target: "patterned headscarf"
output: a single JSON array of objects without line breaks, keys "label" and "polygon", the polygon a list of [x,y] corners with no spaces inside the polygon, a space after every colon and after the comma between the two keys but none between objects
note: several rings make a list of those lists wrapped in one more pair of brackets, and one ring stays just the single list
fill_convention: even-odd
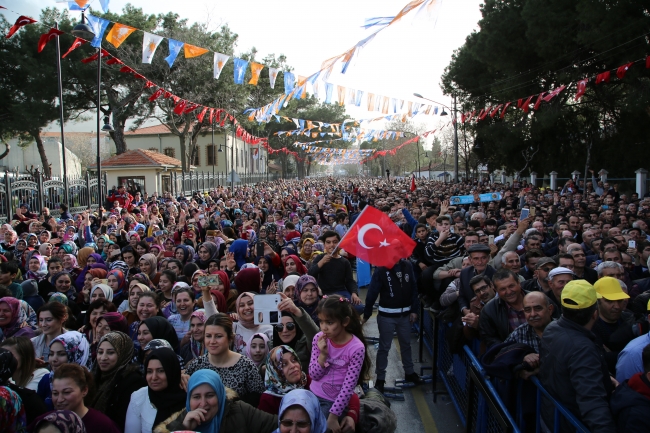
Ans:
[{"label": "patterned headscarf", "polygon": [[128,323],[125,317],[121,313],[115,312],[106,312],[99,316],[98,321],[104,319],[107,323],[111,331],[119,331],[124,333],[128,333]]},{"label": "patterned headscarf", "polygon": [[0,386],[0,431],[5,432],[21,432],[26,431],[26,415],[24,407],[20,398],[16,392],[5,386]]},{"label": "patterned headscarf", "polygon": [[58,292],[54,292],[50,297],[48,302],[58,302],[62,304],[67,306],[68,304],[68,298],[65,294]]},{"label": "patterned headscarf", "polygon": [[90,345],[85,336],[77,331],[69,331],[58,336],[51,341],[50,348],[56,342],[61,343],[68,356],[68,363],[74,363],[89,369],[91,365],[90,349]]},{"label": "patterned headscarf", "polygon": [[116,293],[121,293],[123,289],[127,289],[127,284],[124,272],[118,269],[113,269],[107,273],[107,280],[109,276],[114,275],[118,281],[118,289]]},{"label": "patterned headscarf", "polygon": [[[203,340],[199,341],[195,340],[194,338],[190,338],[190,345],[193,358],[197,358],[207,353],[206,348],[203,343]],[[200,309],[193,312],[190,317],[190,323],[191,325],[191,320],[195,317],[199,319],[202,323],[206,322],[207,318],[205,315],[205,309]]]},{"label": "patterned headscarf", "polygon": [[10,307],[12,315],[12,319],[6,326],[1,328],[5,338],[11,337],[23,327],[28,326],[27,321],[27,317],[24,311],[21,307],[21,301],[15,298],[11,297],[0,298],[0,303],[4,302]]},{"label": "patterned headscarf", "polygon": [[36,258],[39,262],[39,270],[35,272],[30,270],[26,274],[26,279],[34,279],[40,281],[46,276],[48,272],[47,267],[47,263],[43,257],[34,253],[30,258],[29,261]]},{"label": "patterned headscarf", "polygon": [[167,340],[161,339],[154,339],[147,343],[143,349],[143,351],[147,351],[156,349],[161,348],[168,348],[173,350],[172,346],[171,345]]},{"label": "patterned headscarf", "polygon": [[62,249],[68,254],[75,256],[75,264],[76,262],[76,257],[78,249],[76,244],[75,243],[70,241],[66,241],[59,247]]},{"label": "patterned headscarf", "polygon": [[280,397],[295,389],[304,389],[307,384],[307,377],[301,369],[301,380],[296,384],[290,384],[286,379],[283,372],[283,362],[282,358],[284,354],[291,353],[296,359],[298,363],[301,363],[295,351],[286,345],[281,345],[273,348],[270,352],[266,363],[265,384],[266,389],[265,393]]},{"label": "patterned headscarf", "polygon": [[74,412],[67,410],[57,410],[47,414],[36,423],[35,429],[38,429],[39,425],[45,422],[49,422],[55,425],[58,430],[62,433],[86,433],[85,425],[80,417]]},{"label": "patterned headscarf", "polygon": [[71,263],[71,267],[70,268],[66,268],[67,271],[71,271],[72,270],[78,266],[78,263],[76,257],[72,254],[67,254],[66,256],[70,258]]},{"label": "patterned headscarf", "polygon": [[295,285],[294,300],[300,301],[300,296],[301,292],[306,285],[313,284],[318,290],[318,284],[316,280],[313,276],[309,275],[302,275],[298,280]]}]

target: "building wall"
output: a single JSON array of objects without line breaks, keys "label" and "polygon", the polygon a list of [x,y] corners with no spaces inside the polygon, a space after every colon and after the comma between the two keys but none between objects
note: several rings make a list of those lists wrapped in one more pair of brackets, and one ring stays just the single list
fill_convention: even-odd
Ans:
[{"label": "building wall", "polygon": [[[172,134],[159,134],[143,135],[126,135],[127,148],[131,150],[136,149],[154,150],[163,153],[173,148],[171,156],[181,160],[180,143],[179,138]],[[235,172],[265,173],[265,165],[268,161],[266,149],[259,145],[259,151],[260,158],[254,160],[253,153],[258,147],[249,145],[239,139],[235,139],[234,160],[234,168]],[[217,152],[219,146],[224,144],[224,139],[229,148],[233,142],[233,134],[227,134],[225,138],[223,133],[214,133],[214,141],[217,163],[214,167],[214,172],[226,172],[226,161],[228,173],[232,168],[231,150],[223,148],[224,152]],[[202,171],[209,172],[213,171],[213,164],[208,165],[208,146],[212,144],[212,137],[210,133],[199,136],[197,142],[200,163],[196,165],[196,171]],[[115,145],[111,140],[111,152],[115,154]]]},{"label": "building wall", "polygon": [[[13,170],[17,167],[19,172],[25,172],[25,165],[29,168],[34,167],[42,167],[42,162],[35,142],[30,143],[27,147],[19,147],[17,138],[9,141],[11,149],[8,155],[0,161],[0,170]],[[55,139],[50,139],[46,138],[44,141],[45,152],[48,160],[52,167],[52,176],[59,179],[63,173],[63,166],[61,154],[62,145]],[[81,176],[81,161],[75,154],[66,148],[66,164],[68,176]],[[3,152],[5,147],[0,147]]]},{"label": "building wall", "polygon": [[[173,170],[164,171],[159,168],[122,168],[118,169],[107,167],[103,167],[102,171],[106,172],[108,189],[110,190],[119,185],[118,180],[121,177],[126,177],[130,178],[137,177],[144,177],[145,184],[142,192],[146,192],[150,194],[157,192],[160,194],[164,192],[163,187],[163,176],[170,176],[170,182],[173,182]],[[177,174],[180,175],[181,171],[177,169]]]}]

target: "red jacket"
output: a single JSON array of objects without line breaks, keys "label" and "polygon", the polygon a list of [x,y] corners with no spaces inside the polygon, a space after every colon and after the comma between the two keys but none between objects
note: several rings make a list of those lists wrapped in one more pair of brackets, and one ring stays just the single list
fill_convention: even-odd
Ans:
[{"label": "red jacket", "polygon": [[113,203],[117,201],[121,208],[125,208],[130,211],[130,205],[134,198],[128,192],[122,195],[115,193],[108,197],[108,201],[113,202]]}]

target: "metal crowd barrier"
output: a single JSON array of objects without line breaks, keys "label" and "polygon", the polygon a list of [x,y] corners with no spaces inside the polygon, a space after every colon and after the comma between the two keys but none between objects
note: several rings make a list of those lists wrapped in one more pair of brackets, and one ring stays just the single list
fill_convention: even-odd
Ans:
[{"label": "metal crowd barrier", "polygon": [[[534,375],[528,382],[519,378],[515,384],[516,391],[514,399],[502,395],[497,391],[498,381],[491,379],[486,373],[478,359],[480,344],[478,340],[472,340],[459,354],[452,354],[446,338],[447,331],[451,325],[445,325],[427,310],[421,309],[420,320],[415,326],[419,339],[419,358],[422,363],[425,348],[432,360],[431,365],[432,373],[433,400],[436,404],[438,396],[444,394],[448,395],[468,433],[516,433],[532,430],[526,427],[526,420],[531,421],[530,415],[534,416],[535,432],[549,431],[560,432],[560,419],[565,419],[579,433],[589,433],[588,429],[567,409],[547,392]],[[554,425],[542,430],[541,409],[543,399],[552,405],[555,413]],[[532,395],[536,395],[536,401],[530,403],[534,408],[534,414],[527,414],[522,401]],[[536,392],[524,394],[524,383],[530,383],[534,385]],[[442,382],[444,389],[437,388],[438,381]],[[509,389],[509,383],[504,388]],[[506,404],[504,400],[513,404]]]}]

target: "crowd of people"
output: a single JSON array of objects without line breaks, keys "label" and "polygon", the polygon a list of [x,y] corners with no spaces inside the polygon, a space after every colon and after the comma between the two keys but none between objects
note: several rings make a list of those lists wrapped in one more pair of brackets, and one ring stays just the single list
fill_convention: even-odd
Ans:
[{"label": "crowd of people", "polygon": [[[101,213],[89,211],[71,215],[62,203],[56,217],[45,207],[36,215],[23,203],[9,223],[0,226],[0,377],[0,431],[59,432],[166,432],[176,431],[337,432],[394,431],[394,415],[383,397],[390,344],[397,333],[405,382],[420,383],[411,358],[410,330],[423,306],[449,326],[448,341],[452,350],[475,343],[486,367],[526,379],[536,374],[546,389],[594,432],[650,431],[642,410],[650,405],[650,276],[648,272],[650,199],[621,193],[607,182],[569,182],[556,192],[519,182],[506,185],[475,181],[449,183],[421,180],[412,192],[409,180],[361,178],[318,178],[278,181],[185,196],[130,194],[122,187],[110,192]],[[357,282],[355,257],[337,246],[366,205],[379,209],[417,243],[413,253],[390,268],[374,268],[364,303]],[[278,295],[278,323],[261,324],[254,305],[261,295]],[[376,306],[379,345],[375,361],[369,358],[364,329]],[[494,201],[452,205],[451,197],[496,192]],[[552,408],[545,406],[544,423],[553,426]],[[373,391],[363,385],[373,379]]]}]

